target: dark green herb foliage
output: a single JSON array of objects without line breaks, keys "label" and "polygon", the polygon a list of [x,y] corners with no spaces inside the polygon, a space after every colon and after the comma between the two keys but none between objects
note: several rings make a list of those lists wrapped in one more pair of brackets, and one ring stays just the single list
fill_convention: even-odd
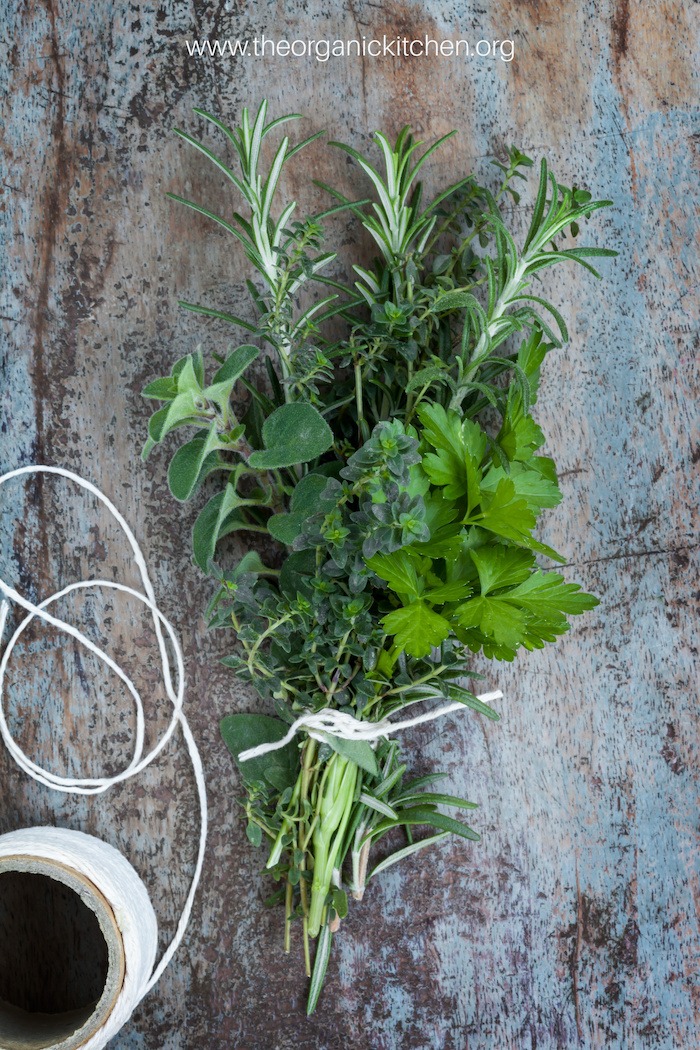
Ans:
[{"label": "dark green herb foliage", "polygon": [[[598,601],[542,564],[565,560],[535,536],[539,515],[561,501],[554,462],[542,452],[545,437],[533,414],[544,357],[569,337],[556,307],[537,293],[537,273],[550,265],[572,261],[598,277],[590,260],[616,253],[577,244],[580,225],[607,202],[559,184],[542,160],[529,228],[519,247],[505,224],[503,202],[515,207],[531,160],[514,148],[498,163],[496,186],[466,175],[424,206],[418,173],[443,140],[424,151],[405,127],[393,145],[379,132],[380,167],[341,143],[371,187],[371,200],[350,201],[327,185],[333,206],[299,221],[294,202],[276,202],[284,165],[308,142],[280,141],[268,172],[260,171],[262,142],[291,116],[266,123],[266,103],[253,118],[244,109],[240,127],[231,129],[207,113],[199,114],[221,131],[238,170],[193,137],[178,131],[228,178],[243,212],[224,219],[196,202],[174,198],[229,231],[242,245],[256,278],[248,283],[256,315],[252,323],[216,307],[182,303],[184,307],[243,327],[249,340],[231,351],[208,377],[201,351],[187,356],[143,392],[163,405],[152,415],[144,455],[176,429],[188,428],[170,463],[168,482],[176,500],[191,500],[206,480],[208,493],[193,530],[194,561],[217,581],[208,615],[213,626],[231,630],[231,654],[223,661],[259,692],[269,713],[225,717],[221,730],[243,777],[248,836],[253,844],[267,843],[269,872],[280,881],[288,951],[293,923],[300,923],[307,971],[311,976],[310,939],[319,937],[308,1008],[316,1008],[334,933],[347,913],[347,893],[361,899],[369,877],[450,834],[479,839],[468,824],[443,810],[471,810],[473,803],[431,789],[440,772],[410,782],[397,740],[347,741],[327,734],[319,741],[302,733],[293,743],[247,763],[237,761],[240,750],[280,738],[299,713],[335,708],[375,722],[419,701],[458,701],[486,718],[499,716],[464,686],[472,653],[510,662],[520,651],[541,647],[569,629],[568,616],[592,609]],[[341,210],[353,212],[375,240],[378,254],[370,268],[357,265],[353,287],[326,274],[336,255],[320,250],[328,219]],[[264,536],[266,561],[253,548],[235,564],[221,541],[235,530]],[[370,866],[370,857],[382,837],[401,828],[406,841]],[[323,334],[334,316],[346,326],[340,339]]]}]

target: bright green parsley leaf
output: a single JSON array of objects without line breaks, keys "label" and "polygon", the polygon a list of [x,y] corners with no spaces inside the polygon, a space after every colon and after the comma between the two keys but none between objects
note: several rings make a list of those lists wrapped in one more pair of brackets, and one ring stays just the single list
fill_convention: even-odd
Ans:
[{"label": "bright green parsley leaf", "polygon": [[550,547],[534,539],[532,534],[536,521],[536,517],[527,500],[517,494],[513,478],[509,476],[500,479],[493,494],[484,494],[480,512],[475,514],[469,513],[464,521],[465,524],[476,525],[487,531],[534,551],[537,551],[555,560],[562,562],[566,560]]},{"label": "bright green parsley leaf", "polygon": [[461,626],[467,628],[479,628],[481,632],[496,643],[515,649],[521,644],[526,634],[526,627],[530,618],[526,610],[518,608],[501,597],[492,597],[480,596],[470,600],[456,609],[456,619]]},{"label": "bright green parsley leaf", "polygon": [[467,480],[464,459],[458,459],[448,450],[442,449],[434,453],[429,453],[424,457],[423,466],[430,480],[434,485],[444,487],[446,498],[451,499],[457,499],[463,496],[467,490]]},{"label": "bright green parsley leaf", "polygon": [[473,588],[468,581],[461,580],[445,583],[428,589],[424,593],[424,598],[434,604],[439,604],[456,601],[461,601],[470,596],[473,592]]},{"label": "bright green parsley leaf", "polygon": [[478,629],[465,629],[454,623],[453,628],[456,638],[473,653],[482,653],[488,659],[494,659],[512,662],[517,656],[520,647],[511,647],[500,644],[485,635]]},{"label": "bright green parsley leaf", "polygon": [[368,567],[387,583],[394,592],[411,601],[419,596],[423,588],[422,582],[419,581],[418,570],[423,574],[429,570],[431,565],[430,559],[415,556],[411,557],[404,548],[389,554],[378,553],[366,562]]},{"label": "bright green parsley leaf", "polygon": [[395,643],[411,656],[420,657],[427,656],[433,647],[441,644],[450,634],[450,623],[442,616],[434,611],[423,600],[418,600],[405,607],[395,610],[382,618],[382,623],[388,635],[395,635]]},{"label": "bright green parsley leaf", "polygon": [[469,510],[478,504],[481,467],[488,443],[486,435],[474,420],[461,420],[457,412],[445,410],[440,404],[422,405],[417,412],[424,426],[423,437],[436,449],[436,453],[428,453],[423,460],[423,468],[433,484],[444,488],[445,497],[449,500],[459,499],[467,493]]},{"label": "bright green parsley leaf", "polygon": [[423,435],[436,450],[442,450],[452,454],[457,468],[461,462],[464,445],[463,444],[461,418],[457,412],[447,410],[439,404],[424,404],[418,408],[417,413],[423,425]]},{"label": "bright green parsley leaf", "polygon": [[492,533],[517,542],[529,545],[536,522],[535,516],[524,499],[518,496],[514,483],[509,477],[504,477],[498,483],[494,492],[485,494],[480,513],[467,517],[466,524],[476,524]]},{"label": "bright green parsley leaf", "polygon": [[424,497],[425,515],[425,521],[429,528],[432,536],[440,530],[456,521],[459,516],[455,502],[443,498],[442,492],[438,490],[430,493]]},{"label": "bright green parsley leaf", "polygon": [[471,550],[470,554],[479,574],[481,594],[485,595],[503,588],[518,585],[529,578],[534,561],[534,555],[529,551],[518,548],[508,547],[500,546],[486,546]]},{"label": "bright green parsley leaf", "polygon": [[517,496],[522,497],[536,514],[545,507],[555,507],[561,502],[562,496],[555,478],[554,481],[539,468],[538,459],[544,459],[546,463],[551,462],[543,457],[533,457],[528,464],[512,463],[508,474],[501,466],[491,467],[481,483],[482,492],[494,492],[499,482],[505,478],[510,478],[514,485]]},{"label": "bright green parsley leaf", "polygon": [[[559,574],[536,570],[510,590],[500,590],[498,596],[483,594],[457,607],[455,619],[461,627],[472,631],[476,629],[489,641],[514,651],[521,645],[529,649],[541,647],[570,629],[565,614],[577,614],[593,608],[598,604],[598,600],[585,592],[576,584],[567,584]],[[497,564],[490,561],[491,551],[485,549],[481,555],[480,581],[495,589],[497,582],[508,578],[508,563],[513,551],[507,551],[502,563],[500,577]],[[520,568],[513,559],[511,578],[515,577]],[[479,550],[471,552],[479,569]],[[511,656],[495,652],[496,657],[509,659]],[[477,640],[473,636],[469,644]]]},{"label": "bright green parsley leaf", "polygon": [[513,415],[507,413],[497,440],[510,462],[517,461],[526,461],[532,458],[533,452],[544,443],[544,434],[531,415],[526,415],[518,412]]},{"label": "bright green parsley leaf", "polygon": [[599,603],[598,599],[582,590],[578,584],[565,582],[562,576],[555,572],[546,573],[539,570],[507,594],[508,600],[516,602],[539,616],[555,616],[559,614],[579,614],[596,607]]}]

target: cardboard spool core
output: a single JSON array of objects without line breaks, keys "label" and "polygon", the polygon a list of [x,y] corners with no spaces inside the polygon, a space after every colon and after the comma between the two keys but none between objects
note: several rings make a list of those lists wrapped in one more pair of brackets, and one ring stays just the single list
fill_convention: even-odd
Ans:
[{"label": "cardboard spool core", "polygon": [[122,937],[109,902],[88,878],[61,862],[20,855],[0,858],[0,1050],[78,1050],[100,1029],[112,1011],[124,982],[125,958]]}]

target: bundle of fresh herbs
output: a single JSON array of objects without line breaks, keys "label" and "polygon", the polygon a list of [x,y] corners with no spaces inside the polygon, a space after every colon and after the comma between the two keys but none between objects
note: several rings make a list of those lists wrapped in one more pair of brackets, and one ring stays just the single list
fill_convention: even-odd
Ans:
[{"label": "bundle of fresh herbs", "polygon": [[[247,285],[257,314],[254,322],[189,302],[182,306],[246,329],[252,339],[219,358],[209,377],[200,350],[175,363],[169,376],[153,381],[143,393],[164,403],[151,417],[145,454],[177,428],[196,428],[172,457],[167,477],[174,498],[188,502],[206,479],[213,491],[193,526],[194,561],[217,581],[208,614],[212,625],[231,629],[231,654],[223,662],[258,691],[272,714],[233,714],[222,721],[223,737],[238,763],[245,792],[248,837],[255,846],[266,842],[268,872],[282,884],[276,896],[285,912],[285,949],[297,924],[311,982],[308,1011],[314,1010],[325,974],[333,934],[348,911],[348,893],[360,900],[368,880],[398,861],[453,834],[477,841],[478,834],[443,809],[473,809],[473,803],[432,789],[441,772],[411,780],[397,739],[363,740],[301,730],[289,744],[245,762],[237,758],[244,749],[281,740],[301,713],[337,710],[363,723],[380,721],[418,702],[457,701],[491,719],[499,716],[464,685],[472,653],[503,661],[554,640],[569,628],[567,617],[593,608],[598,601],[536,560],[564,560],[533,535],[541,512],[561,502],[554,462],[541,453],[544,434],[532,415],[544,356],[569,338],[562,315],[532,287],[540,270],[561,262],[576,262],[598,277],[588,259],[616,254],[603,248],[573,246],[581,222],[607,203],[558,183],[543,160],[529,226],[519,248],[504,221],[505,209],[519,206],[518,185],[533,162],[511,148],[492,190],[468,174],[424,205],[418,173],[448,135],[424,151],[405,127],[393,145],[377,132],[380,168],[349,146],[333,143],[355,160],[375,199],[352,201],[320,182],[335,204],[321,213],[298,220],[294,201],[276,205],[284,165],[316,135],[292,147],[285,136],[262,172],[263,141],[292,116],[267,122],[265,101],[253,118],[245,109],[235,130],[200,110],[232,146],[237,171],[189,134],[177,133],[207,157],[231,183],[242,210],[225,219],[199,204],[173,196],[238,239],[256,275]],[[357,265],[354,286],[326,275],[336,254],[320,251],[326,221],[336,212],[351,212],[369,232],[380,252],[370,269]],[[221,540],[238,530],[261,540],[233,566]],[[406,842],[371,863],[376,846],[393,829],[402,829]],[[313,970],[309,941],[318,939]]]}]

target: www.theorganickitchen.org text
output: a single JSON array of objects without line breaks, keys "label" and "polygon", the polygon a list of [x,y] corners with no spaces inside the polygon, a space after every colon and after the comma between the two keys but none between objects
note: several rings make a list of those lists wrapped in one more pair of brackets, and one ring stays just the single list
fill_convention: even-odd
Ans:
[{"label": "www.theorganickitchen.org text", "polygon": [[262,35],[245,38],[209,38],[186,40],[185,44],[190,57],[207,58],[230,58],[243,57],[266,58],[313,58],[320,62],[326,62],[333,58],[383,58],[460,57],[470,59],[497,59],[510,63],[514,57],[514,41],[510,39],[439,39],[426,35],[414,38],[386,35],[345,39],[273,38]]}]

